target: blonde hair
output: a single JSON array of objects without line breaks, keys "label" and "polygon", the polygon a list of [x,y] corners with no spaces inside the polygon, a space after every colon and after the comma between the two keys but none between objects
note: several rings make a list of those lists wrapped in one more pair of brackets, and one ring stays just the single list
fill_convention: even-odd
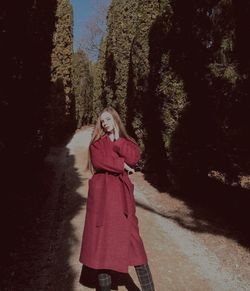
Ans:
[{"label": "blonde hair", "polygon": [[[108,106],[101,111],[98,117],[93,131],[92,134],[90,145],[105,135],[105,132],[101,124],[101,115],[105,112],[107,112],[111,114],[113,118],[114,122],[114,126],[117,126],[119,130],[119,136],[131,141],[136,144],[136,142],[133,138],[129,136],[126,130],[118,113],[113,107],[109,106]],[[90,152],[90,148],[89,146],[88,159],[88,170],[89,168],[93,174],[94,172],[93,165],[92,165]]]}]

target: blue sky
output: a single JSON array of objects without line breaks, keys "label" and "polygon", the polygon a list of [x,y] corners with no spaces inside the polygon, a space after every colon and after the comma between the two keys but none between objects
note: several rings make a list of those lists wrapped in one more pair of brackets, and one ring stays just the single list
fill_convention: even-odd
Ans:
[{"label": "blue sky", "polygon": [[[73,7],[74,19],[74,50],[75,50],[79,47],[79,43],[83,34],[84,30],[84,24],[89,18],[97,13],[96,10],[96,1],[94,0],[71,0],[71,3]],[[110,3],[111,0],[102,0],[102,1]]]}]

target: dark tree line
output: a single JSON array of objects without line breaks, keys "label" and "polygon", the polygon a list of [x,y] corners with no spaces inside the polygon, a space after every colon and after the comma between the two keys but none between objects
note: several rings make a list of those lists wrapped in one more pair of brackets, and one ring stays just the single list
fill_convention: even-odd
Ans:
[{"label": "dark tree line", "polygon": [[108,30],[105,53],[102,57],[103,67],[100,99],[103,105],[113,105],[120,113],[130,132],[139,142],[143,150],[143,168],[150,178],[163,186],[167,185],[176,188],[207,177],[216,171],[222,175],[228,184],[238,183],[241,175],[249,173],[249,132],[250,122],[248,113],[250,108],[249,89],[249,45],[245,40],[249,23],[249,1],[238,2],[230,0],[212,1],[143,1],[119,1],[113,0],[108,13]]},{"label": "dark tree line", "polygon": [[[0,152],[1,184],[0,210],[1,216],[1,276],[8,273],[8,264],[11,260],[10,251],[19,244],[26,228],[34,222],[34,217],[38,215],[41,203],[48,195],[48,187],[52,175],[45,166],[44,159],[51,145],[62,142],[75,126],[74,115],[74,101],[71,87],[72,37],[72,10],[68,0],[33,1],[29,0],[22,2],[9,3],[5,1],[1,5],[1,16],[0,20],[1,32],[1,84],[0,117]],[[1,284],[7,283],[1,280]]]}]

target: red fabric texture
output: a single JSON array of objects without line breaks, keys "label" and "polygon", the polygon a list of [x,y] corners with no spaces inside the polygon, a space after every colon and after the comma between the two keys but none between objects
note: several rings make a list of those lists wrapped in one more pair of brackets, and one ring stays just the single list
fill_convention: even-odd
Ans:
[{"label": "red fabric texture", "polygon": [[96,170],[104,170],[117,173],[117,177],[108,173],[97,173],[93,175],[89,181],[89,186],[85,220],[80,257],[80,262],[88,267],[96,269],[109,269],[120,272],[128,273],[128,266],[133,266],[147,263],[147,257],[143,243],[139,233],[138,222],[136,211],[134,195],[134,186],[131,182],[127,173],[124,169],[124,161],[132,167],[136,165],[140,157],[140,150],[139,146],[131,141],[121,137],[116,141],[112,142],[108,136],[109,135],[105,135],[90,145],[91,158],[93,165]]}]

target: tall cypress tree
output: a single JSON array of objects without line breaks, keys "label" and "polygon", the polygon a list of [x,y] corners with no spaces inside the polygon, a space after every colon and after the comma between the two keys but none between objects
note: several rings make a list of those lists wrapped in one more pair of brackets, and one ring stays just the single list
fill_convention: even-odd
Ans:
[{"label": "tall cypress tree", "polygon": [[124,123],[126,123],[126,116],[127,108],[126,103],[129,68],[129,64],[131,51],[131,46],[135,33],[137,18],[137,12],[138,1],[126,0],[120,1],[112,1],[107,19],[108,25],[107,43],[104,69],[106,74],[104,88],[104,98],[106,99],[106,103],[115,107],[119,112]]},{"label": "tall cypress tree", "polygon": [[93,99],[93,79],[91,67],[91,63],[87,57],[86,53],[80,48],[73,56],[73,69],[72,73],[73,77],[72,81],[73,89],[75,97],[75,106],[77,126],[79,128],[84,124],[88,124],[92,122]]},{"label": "tall cypress tree", "polygon": [[107,98],[105,98],[105,90],[106,78],[107,76],[105,71],[105,67],[106,59],[105,60],[106,52],[106,37],[103,37],[100,46],[99,54],[97,62],[92,64],[92,68],[93,82],[93,121],[94,123],[97,119],[99,114],[102,109],[107,106]]},{"label": "tall cypress tree", "polygon": [[72,67],[73,45],[73,16],[72,7],[68,0],[58,0],[57,3],[56,18],[57,16],[56,28],[53,37],[53,47],[51,59],[51,101],[49,106],[50,124],[50,136],[55,142],[59,139],[62,139],[72,128],[74,120],[74,103],[72,91],[72,73],[71,71]]}]

